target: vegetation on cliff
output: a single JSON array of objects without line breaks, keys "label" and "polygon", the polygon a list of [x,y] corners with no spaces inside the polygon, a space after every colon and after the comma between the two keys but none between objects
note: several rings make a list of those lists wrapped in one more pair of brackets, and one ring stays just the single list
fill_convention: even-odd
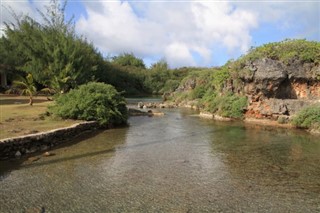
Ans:
[{"label": "vegetation on cliff", "polygon": [[[297,108],[295,103],[289,104],[290,100],[301,98],[310,98],[314,99],[318,97],[317,86],[320,75],[318,67],[320,60],[320,42],[301,40],[286,40],[284,41],[267,44],[257,48],[253,48],[245,55],[234,61],[228,61],[224,66],[217,68],[203,69],[198,72],[190,72],[181,82],[178,88],[173,94],[171,98],[177,102],[191,101],[192,105],[196,105],[202,110],[223,116],[237,118],[242,118],[252,102],[260,102],[266,99],[272,98],[279,99],[291,99],[283,103],[276,107],[275,106],[264,108],[266,115],[270,117],[270,113],[275,113],[274,119],[283,114],[287,117],[291,111],[296,112]],[[298,85],[301,84],[301,88],[306,88],[301,90]],[[261,109],[259,108],[253,115]],[[250,109],[254,108],[255,104]]]},{"label": "vegetation on cliff", "polygon": [[304,39],[286,39],[286,40],[279,42],[268,43],[258,47],[252,47],[248,52],[237,60],[230,64],[234,70],[239,71],[244,67],[247,62],[251,62],[260,59],[266,58],[279,61],[285,64],[289,64],[295,60],[298,60],[302,62],[320,63],[320,43],[316,41],[308,41]]},{"label": "vegetation on cliff", "polygon": [[236,118],[242,118],[247,104],[247,98],[239,94],[235,94],[230,90],[228,90],[228,81],[232,79],[231,73],[227,67],[228,66],[222,66],[224,67],[216,68],[204,69],[191,72],[190,74],[181,81],[180,85],[176,91],[172,95],[171,99],[177,102],[193,101],[199,109],[212,113],[225,117]]},{"label": "vegetation on cliff", "polygon": [[307,107],[303,109],[299,112],[297,114],[293,119],[292,122],[294,125],[300,128],[306,128],[311,129],[320,130],[320,105],[312,105],[314,106]]}]

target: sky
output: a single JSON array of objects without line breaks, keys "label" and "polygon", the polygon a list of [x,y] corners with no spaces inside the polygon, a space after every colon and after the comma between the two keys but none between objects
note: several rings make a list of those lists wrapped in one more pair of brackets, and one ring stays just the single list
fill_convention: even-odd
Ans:
[{"label": "sky", "polygon": [[[270,1],[236,0],[229,1],[225,0],[216,1],[204,0],[133,0],[129,1],[119,0],[69,0],[67,6],[65,14],[67,18],[74,16],[76,32],[91,41],[100,52],[106,57],[117,55],[123,53],[132,53],[143,60],[147,66],[164,58],[171,68],[187,66],[197,66],[202,67],[221,66],[231,59],[236,59],[247,52],[250,48],[273,42],[281,41],[285,39],[305,39],[315,41],[320,41],[320,0],[289,0],[280,1],[274,0]],[[11,8],[18,13],[28,14],[37,19],[41,17],[36,13],[36,8],[43,10],[48,1],[36,0],[1,0],[1,30],[4,22],[9,22],[13,20],[6,8]]]}]

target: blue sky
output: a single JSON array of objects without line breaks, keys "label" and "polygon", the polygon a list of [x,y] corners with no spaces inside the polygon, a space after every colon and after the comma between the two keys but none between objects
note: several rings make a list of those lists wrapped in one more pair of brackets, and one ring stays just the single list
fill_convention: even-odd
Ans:
[{"label": "blue sky", "polygon": [[[164,1],[160,0],[152,1],[143,0],[135,1],[103,0],[85,1],[69,0],[66,12],[67,19],[75,15],[76,32],[88,38],[105,56],[115,55],[126,52],[132,52],[137,56],[141,58],[149,65],[161,59],[166,59],[172,68],[186,66],[200,66],[204,67],[222,65],[229,59],[234,59],[245,53],[252,46],[258,46],[266,43],[284,40],[288,38],[292,39],[303,38],[310,40],[320,41],[320,1],[256,1],[248,0],[218,1],[194,1],[190,0],[184,1]],[[35,7],[42,9],[49,1],[23,0],[1,0],[1,22],[11,20],[3,6],[10,6],[16,11],[27,13],[37,18]]]}]

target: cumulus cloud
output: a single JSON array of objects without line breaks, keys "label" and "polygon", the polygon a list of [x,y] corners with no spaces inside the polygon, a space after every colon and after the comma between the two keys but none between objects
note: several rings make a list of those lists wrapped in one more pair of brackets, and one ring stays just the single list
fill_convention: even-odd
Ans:
[{"label": "cumulus cloud", "polygon": [[253,3],[244,1],[236,2],[235,3],[236,6],[241,9],[245,9],[250,12],[254,13],[259,20],[261,27],[265,24],[271,24],[276,31],[281,32],[286,32],[286,35],[290,36],[290,38],[306,38],[320,41],[320,1],[307,1],[293,0],[288,2],[286,1],[272,1],[268,2],[266,1]]},{"label": "cumulus cloud", "polygon": [[27,0],[24,1],[18,2],[13,1],[7,2],[2,2],[1,0],[1,9],[0,7],[1,13],[1,18],[0,29],[1,27],[0,37],[3,33],[4,27],[5,27],[4,23],[9,23],[7,24],[13,23],[15,22],[14,18],[11,13],[11,10],[16,11],[14,12],[18,15],[20,15],[23,13],[21,12],[31,14],[33,11],[31,6]]},{"label": "cumulus cloud", "polygon": [[[127,52],[132,52],[138,56],[143,58],[148,62],[164,58],[168,61],[171,67],[190,66],[204,66],[221,64],[220,60],[235,57],[246,52],[255,41],[269,42],[274,34],[282,34],[277,38],[306,38],[320,41],[320,2],[304,2],[300,1],[284,2],[271,1],[265,2],[235,0],[231,2],[225,1],[152,1],[128,1],[114,0],[110,1],[98,0],[95,1],[85,1],[81,3],[86,10],[76,22],[76,30],[95,44],[103,53],[112,55]],[[3,6],[12,8],[18,14],[23,13],[35,17],[37,13],[35,8],[42,8],[49,1],[39,1],[21,0],[17,1],[3,0],[1,4],[1,28],[3,28],[3,22],[10,22],[14,19]],[[255,36],[258,31],[258,35],[265,36],[264,40]]]},{"label": "cumulus cloud", "polygon": [[1,37],[4,33],[3,31],[5,27],[4,23],[8,23],[9,24],[14,23],[14,25],[16,21],[15,18],[12,13],[13,12],[19,17],[26,15],[30,16],[37,19],[37,20],[40,19],[40,15],[37,11],[38,8],[40,11],[44,11],[44,7],[49,3],[45,1],[41,1],[31,2],[28,0],[22,0],[16,1],[8,0],[4,0],[2,1],[1,2],[1,9],[0,7],[1,13],[1,21],[0,25],[1,31],[0,30],[0,35]]},{"label": "cumulus cloud", "polygon": [[76,27],[77,31],[86,36],[91,40],[103,51],[114,54],[118,54],[122,52],[133,52],[141,57],[147,57],[151,55],[158,55],[166,58],[172,67],[192,65],[196,65],[194,54],[201,57],[202,65],[207,65],[211,63],[214,49],[216,45],[223,45],[227,48],[230,55],[246,51],[250,46],[251,40],[250,31],[258,25],[255,14],[244,9],[233,8],[228,2],[139,2],[127,2],[119,1],[108,2],[100,1],[97,8],[94,3],[86,2],[87,17],[83,16],[78,20]]}]

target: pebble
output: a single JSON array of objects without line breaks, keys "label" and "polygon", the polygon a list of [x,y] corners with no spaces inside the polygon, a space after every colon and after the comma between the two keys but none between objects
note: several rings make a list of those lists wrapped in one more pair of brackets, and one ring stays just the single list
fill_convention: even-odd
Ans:
[{"label": "pebble", "polygon": [[56,155],[54,153],[46,152],[42,155],[46,157],[52,156]]}]

